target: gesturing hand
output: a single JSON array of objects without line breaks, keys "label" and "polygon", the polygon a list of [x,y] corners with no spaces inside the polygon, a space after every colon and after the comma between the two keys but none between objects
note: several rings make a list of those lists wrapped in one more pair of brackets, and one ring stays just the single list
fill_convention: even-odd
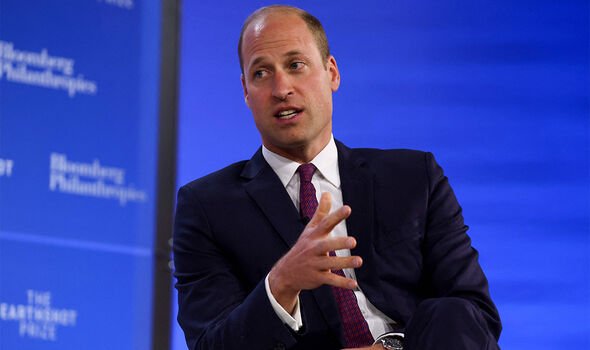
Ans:
[{"label": "gesturing hand", "polygon": [[295,244],[275,265],[269,273],[269,283],[271,292],[276,300],[287,312],[292,313],[300,291],[314,289],[324,284],[342,288],[353,289],[357,287],[357,283],[352,279],[340,276],[330,272],[334,270],[348,268],[359,268],[362,264],[362,259],[358,256],[343,257],[329,256],[329,252],[341,249],[353,249],[356,245],[356,240],[352,237],[330,237],[329,235],[336,225],[347,218],[351,212],[351,208],[345,205],[330,214],[331,198],[329,193],[323,193],[315,214],[304,230]]}]

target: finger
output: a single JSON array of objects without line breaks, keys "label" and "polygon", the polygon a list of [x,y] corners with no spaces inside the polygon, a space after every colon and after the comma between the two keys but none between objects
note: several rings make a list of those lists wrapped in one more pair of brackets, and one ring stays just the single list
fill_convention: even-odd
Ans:
[{"label": "finger", "polygon": [[331,207],[331,195],[327,192],[323,192],[321,196],[320,201],[316,210],[313,216],[308,225],[315,226],[321,222],[323,218],[329,214]]},{"label": "finger", "polygon": [[328,236],[332,231],[336,225],[344,220],[350,216],[351,210],[349,206],[343,206],[334,212],[325,217],[318,222],[307,226],[312,229],[309,235],[316,238],[320,238],[323,236]]},{"label": "finger", "polygon": [[321,270],[340,270],[350,268],[358,268],[363,265],[362,259],[358,256],[351,256],[347,257],[324,257],[319,263]]},{"label": "finger", "polygon": [[356,289],[358,285],[356,281],[347,277],[343,277],[331,272],[326,272],[323,277],[323,284],[341,288],[346,289]]},{"label": "finger", "polygon": [[329,251],[334,251],[344,249],[353,249],[356,245],[356,239],[353,237],[331,237],[318,240],[315,249],[315,253],[318,255],[327,255]]},{"label": "finger", "polygon": [[321,221],[318,226],[322,233],[327,234],[331,232],[337,224],[349,217],[351,213],[351,208],[347,205],[342,206],[342,207],[325,217]]}]

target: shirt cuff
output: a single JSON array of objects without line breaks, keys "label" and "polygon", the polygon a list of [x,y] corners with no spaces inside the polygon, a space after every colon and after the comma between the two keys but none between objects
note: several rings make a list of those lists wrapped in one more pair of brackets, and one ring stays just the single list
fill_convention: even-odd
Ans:
[{"label": "shirt cuff", "polygon": [[283,322],[285,324],[295,331],[299,331],[303,325],[302,323],[300,306],[298,297],[296,303],[294,310],[293,315],[289,314],[276,300],[270,291],[269,280],[268,274],[265,279],[265,289],[269,300],[273,309],[277,315]]}]

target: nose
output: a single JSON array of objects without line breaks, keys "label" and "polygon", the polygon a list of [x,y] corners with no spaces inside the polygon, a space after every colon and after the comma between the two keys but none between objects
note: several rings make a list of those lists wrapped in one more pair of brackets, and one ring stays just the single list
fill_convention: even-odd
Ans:
[{"label": "nose", "polygon": [[292,83],[290,77],[287,73],[280,71],[276,71],[273,77],[273,88],[272,93],[275,98],[282,101],[287,100],[288,96],[293,94],[293,88]]}]

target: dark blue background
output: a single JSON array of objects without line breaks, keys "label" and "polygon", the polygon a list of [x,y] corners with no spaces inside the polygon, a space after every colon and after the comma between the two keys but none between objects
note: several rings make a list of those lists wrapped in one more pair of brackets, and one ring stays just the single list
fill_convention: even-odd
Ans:
[{"label": "dark blue background", "polygon": [[[409,148],[433,151],[446,171],[462,205],[474,244],[481,254],[481,262],[490,281],[492,295],[500,311],[505,327],[499,344],[505,349],[590,348],[590,266],[589,65],[589,5],[587,1],[414,1],[319,1],[290,1],[311,12],[323,22],[342,75],[340,90],[335,94],[334,135],[352,147]],[[243,101],[236,47],[241,24],[251,11],[269,2],[261,1],[238,2],[221,0],[183,3],[181,39],[181,84],[178,185],[238,160],[251,157],[260,141],[251,117]],[[174,349],[184,349],[182,335],[175,325]]]}]

